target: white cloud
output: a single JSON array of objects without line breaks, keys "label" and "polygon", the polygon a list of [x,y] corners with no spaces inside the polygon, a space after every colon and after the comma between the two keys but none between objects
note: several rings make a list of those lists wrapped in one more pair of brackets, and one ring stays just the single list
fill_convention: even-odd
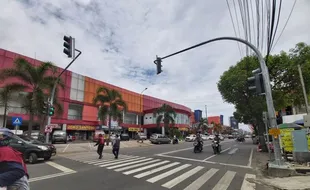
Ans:
[{"label": "white cloud", "polygon": [[[65,67],[69,61],[62,52],[62,38],[64,34],[76,37],[76,45],[83,53],[70,69],[75,72],[79,73],[138,92],[142,91],[146,87],[150,88],[144,93],[149,95],[183,104],[194,109],[204,109],[204,105],[208,105],[208,115],[224,115],[224,123],[228,124],[228,118],[234,110],[233,105],[224,104],[216,85],[221,74],[240,59],[239,51],[235,42],[216,42],[162,61],[164,73],[158,76],[150,75],[155,72],[154,60],[156,55],[163,56],[214,37],[227,36],[235,36],[225,1],[183,1],[171,0],[167,1],[149,0],[126,1],[90,0],[43,0],[39,1],[29,0],[2,0],[0,4],[0,47],[6,49],[39,59],[52,61],[61,67]],[[310,25],[309,2],[305,0],[299,0],[289,23],[274,51],[287,50],[300,41],[310,42],[309,35]],[[292,2],[283,1],[283,8],[279,30],[281,29],[289,13]]]}]

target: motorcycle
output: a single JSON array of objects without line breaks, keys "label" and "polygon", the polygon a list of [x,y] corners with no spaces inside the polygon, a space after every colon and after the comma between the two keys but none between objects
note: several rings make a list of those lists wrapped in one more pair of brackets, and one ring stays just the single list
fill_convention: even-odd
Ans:
[{"label": "motorcycle", "polygon": [[237,137],[236,141],[240,142],[244,142],[245,140],[245,138],[243,137]]},{"label": "motorcycle", "polygon": [[219,141],[213,141],[212,147],[213,149],[214,154],[220,154],[221,150],[221,144],[220,146]]},{"label": "motorcycle", "polygon": [[202,152],[203,148],[203,144],[202,140],[199,144],[196,140],[196,142],[194,142],[193,146],[194,144],[194,153],[198,153]]},{"label": "motorcycle", "polygon": [[178,139],[176,138],[174,139],[173,139],[172,143],[174,144],[178,144]]}]

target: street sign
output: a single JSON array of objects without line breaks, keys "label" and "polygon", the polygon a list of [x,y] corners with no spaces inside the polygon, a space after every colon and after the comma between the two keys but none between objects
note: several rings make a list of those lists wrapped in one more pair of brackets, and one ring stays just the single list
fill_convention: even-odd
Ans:
[{"label": "street sign", "polygon": [[51,133],[53,129],[53,125],[46,125],[45,129],[45,133]]},{"label": "street sign", "polygon": [[21,126],[22,124],[22,117],[12,117],[12,125],[15,126]]},{"label": "street sign", "polygon": [[271,128],[270,130],[269,128],[269,134],[273,136],[275,137],[273,138],[277,138],[281,133],[280,129],[275,128]]}]

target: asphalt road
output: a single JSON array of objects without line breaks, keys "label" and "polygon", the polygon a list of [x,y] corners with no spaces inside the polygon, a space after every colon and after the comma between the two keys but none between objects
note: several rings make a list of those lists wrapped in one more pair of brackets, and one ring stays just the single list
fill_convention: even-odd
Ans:
[{"label": "asphalt road", "polygon": [[219,155],[214,155],[210,146],[211,142],[206,140],[203,152],[198,154],[193,153],[193,143],[187,142],[175,145],[159,145],[122,149],[118,160],[114,159],[111,150],[105,150],[104,157],[100,161],[94,150],[80,153],[66,154],[56,157],[50,162],[27,166],[31,175],[30,184],[32,190],[40,190],[44,187],[45,190],[59,189],[78,190],[83,190],[87,189],[92,190],[102,189],[117,190],[123,189],[134,190],[160,190],[164,189],[187,190],[199,190],[203,189],[226,190],[242,190],[263,189],[263,187],[256,185],[245,179],[255,177],[255,173],[252,168],[252,159],[255,155],[255,147],[250,142],[240,143],[228,139],[221,143],[223,152]]}]

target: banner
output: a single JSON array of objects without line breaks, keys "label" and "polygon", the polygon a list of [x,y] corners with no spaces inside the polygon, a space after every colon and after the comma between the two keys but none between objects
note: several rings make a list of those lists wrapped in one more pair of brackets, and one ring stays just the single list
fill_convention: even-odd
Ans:
[{"label": "banner", "polygon": [[135,132],[139,132],[141,130],[138,128],[128,128],[128,131]]},{"label": "banner", "polygon": [[73,130],[86,131],[95,131],[96,127],[94,126],[80,125],[67,125],[67,128],[65,129],[69,130]]}]

